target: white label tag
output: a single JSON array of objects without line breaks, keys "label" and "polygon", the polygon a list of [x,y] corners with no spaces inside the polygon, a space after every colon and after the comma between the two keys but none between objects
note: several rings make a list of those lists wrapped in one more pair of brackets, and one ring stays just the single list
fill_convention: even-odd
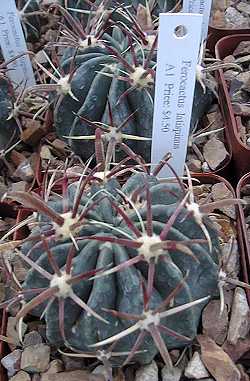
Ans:
[{"label": "white label tag", "polygon": [[207,37],[209,21],[212,3],[212,0],[183,0],[183,4],[182,11],[184,13],[192,13],[201,14],[203,15],[202,36],[202,41],[204,41]]},{"label": "white label tag", "polygon": [[[0,43],[3,56],[6,61],[7,61],[27,51],[27,47],[22,28],[15,3],[15,0],[1,0],[0,9]],[[35,83],[35,79],[30,59],[28,55],[25,55],[20,58],[16,60],[12,63],[8,65],[8,69],[7,73],[9,77],[13,82],[14,86],[22,84],[22,88],[25,86],[33,86]]]},{"label": "white label tag", "polygon": [[[160,14],[159,38],[158,47],[156,77],[153,128],[152,141],[151,162],[154,164],[158,163],[166,153],[171,152],[172,158],[170,162],[179,176],[183,176],[184,166],[186,155],[195,84],[197,59],[199,51],[202,25],[202,16],[189,14],[177,13],[179,14]],[[165,166],[159,175],[162,177],[172,177],[173,173]],[[186,34],[182,37],[177,37],[178,29],[182,29]]]}]

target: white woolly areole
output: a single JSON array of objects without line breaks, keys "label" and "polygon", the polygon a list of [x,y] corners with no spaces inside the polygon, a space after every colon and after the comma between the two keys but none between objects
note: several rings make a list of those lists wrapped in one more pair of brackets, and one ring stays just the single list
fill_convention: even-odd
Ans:
[{"label": "white woolly areole", "polygon": [[55,230],[56,236],[62,239],[68,239],[72,235],[72,231],[71,227],[78,222],[78,216],[72,218],[72,212],[68,212],[60,215],[64,218],[64,222],[62,226],[60,226],[54,223],[53,226]]},{"label": "white woolly areole", "polygon": [[55,275],[53,277],[50,283],[50,287],[58,287],[59,290],[56,295],[57,297],[61,297],[65,299],[65,298],[69,297],[72,292],[72,287],[66,282],[70,279],[70,275],[63,271],[61,276]]},{"label": "white woolly areole", "polygon": [[88,48],[90,46],[103,46],[103,44],[96,38],[93,36],[89,35],[83,40],[81,39],[77,42],[79,43],[79,47],[82,49]]},{"label": "white woolly areole", "polygon": [[193,215],[195,219],[195,220],[198,224],[202,224],[202,213],[200,212],[200,208],[199,204],[192,202],[194,203],[187,204],[186,207],[189,212],[193,213]]},{"label": "white woolly areole", "polygon": [[106,178],[106,176],[111,172],[109,171],[102,172],[104,171],[100,172],[96,172],[94,175],[94,177],[95,177],[99,179],[104,181]]},{"label": "white woolly areole", "polygon": [[144,312],[145,319],[144,319],[140,321],[141,326],[140,329],[143,330],[149,331],[149,326],[153,324],[154,325],[156,326],[160,324],[160,315],[159,313],[153,314],[151,310]]},{"label": "white woolly areole", "polygon": [[66,95],[70,93],[71,91],[71,86],[69,80],[70,75],[69,74],[65,76],[60,78],[57,83],[59,87],[58,89],[58,93]]},{"label": "white woolly areole", "polygon": [[[153,45],[155,41],[156,36],[153,34],[149,34],[145,36],[148,43],[147,44],[143,44],[144,49],[148,50],[149,51],[151,50]],[[156,46],[155,49],[156,51]]]},{"label": "white woolly areole", "polygon": [[109,69],[111,72],[115,73],[118,65],[115,63],[108,63],[110,64],[105,64],[104,67]]},{"label": "white woolly areole", "polygon": [[162,249],[160,249],[152,251],[152,247],[154,244],[161,243],[162,241],[158,235],[153,234],[151,237],[145,234],[146,235],[142,235],[139,239],[138,237],[137,242],[142,243],[141,247],[139,248],[138,249],[138,254],[144,256],[145,260],[149,262],[151,258],[155,258],[157,259],[162,253]]},{"label": "white woolly areole", "polygon": [[224,284],[226,283],[225,281],[227,277],[227,276],[226,272],[221,269],[220,270],[218,275],[218,279],[220,284]]},{"label": "white woolly areole", "polygon": [[196,216],[201,216],[200,208],[199,204],[195,203],[189,203],[191,204],[187,204],[186,207],[188,211],[193,213]]},{"label": "white woolly areole", "polygon": [[146,72],[148,71],[144,69],[143,66],[138,66],[134,67],[134,72],[130,73],[129,77],[132,83],[132,86],[136,86],[138,88],[147,88],[151,86],[149,85],[152,85],[154,81],[152,75],[149,73]]},{"label": "white woolly areole", "polygon": [[102,361],[103,360],[109,360],[112,356],[112,354],[107,352],[104,350],[98,350],[97,352],[97,356],[96,356],[98,360]]},{"label": "white woolly areole", "polygon": [[116,129],[118,128],[111,126],[110,125],[109,130],[111,130],[103,135],[104,140],[108,142],[112,139],[115,139],[116,142],[122,142],[123,138],[122,136],[122,132]]}]

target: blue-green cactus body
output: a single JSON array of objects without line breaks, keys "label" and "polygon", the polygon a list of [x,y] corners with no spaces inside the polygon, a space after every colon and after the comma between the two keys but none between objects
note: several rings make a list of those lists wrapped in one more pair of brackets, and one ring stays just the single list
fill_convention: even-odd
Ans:
[{"label": "blue-green cactus body", "polygon": [[[77,68],[71,82],[71,91],[78,100],[73,99],[69,94],[65,95],[54,115],[55,125],[58,135],[62,137],[73,137],[68,140],[72,150],[86,160],[94,151],[93,141],[73,139],[74,137],[95,135],[93,126],[89,126],[86,120],[94,122],[103,123],[103,126],[111,125],[110,113],[108,103],[111,109],[112,117],[112,126],[118,128],[121,123],[134,113],[122,130],[123,134],[128,134],[149,139],[149,141],[122,139],[127,145],[148,162],[150,162],[151,141],[153,122],[154,98],[154,75],[156,59],[156,49],[151,58],[148,68],[144,69],[143,65],[148,56],[154,36],[148,37],[148,45],[134,43],[136,65],[134,61],[131,46],[126,35],[119,28],[115,27],[111,36],[105,33],[99,41],[89,36],[88,45],[79,49],[75,57],[73,48],[66,49],[62,60],[62,66],[66,73],[70,70],[71,63],[74,61]],[[197,81],[191,123],[191,130],[196,126],[212,103],[214,97],[209,90],[204,94],[200,85]],[[124,61],[116,57],[114,52],[121,56]],[[131,72],[127,65],[133,68],[135,72]],[[106,140],[110,139],[110,135],[106,134]],[[80,116],[85,117],[83,121]]]},{"label": "blue-green cactus body", "polygon": [[[124,203],[119,189],[128,197],[132,197],[145,182],[149,188],[152,205],[153,232],[158,238],[166,223],[173,214],[183,196],[183,191],[177,184],[160,184],[156,178],[141,173],[132,176],[121,188],[118,182],[114,179],[102,185],[93,184],[82,197],[79,212],[91,201],[100,200],[89,213],[84,221],[80,231],[75,233],[75,237],[108,237],[107,241],[90,240],[89,238],[78,240],[79,249],[73,261],[73,273],[78,274],[97,268],[111,268],[137,256],[139,249],[124,246],[110,241],[110,237],[117,239],[125,238],[134,241],[136,237],[125,221],[112,205],[110,200],[123,208],[136,227],[144,234],[139,215],[146,227],[148,206],[143,189],[135,201],[137,212]],[[110,322],[108,325],[77,307],[69,298],[65,300],[65,330],[67,345],[81,351],[90,351],[89,346],[112,336],[130,327],[134,322],[115,317],[103,309],[110,309],[137,315],[143,314],[143,295],[141,285],[141,280],[147,281],[148,261],[140,261],[139,263],[114,273],[91,280],[85,280],[73,286],[74,292],[96,312]],[[194,239],[204,239],[204,243],[195,243],[190,246],[195,259],[178,250],[168,251],[163,249],[162,254],[166,260],[157,260],[152,294],[150,300],[150,309],[155,310],[160,304],[187,275],[183,287],[173,300],[171,307],[181,305],[215,293],[218,275],[218,263],[220,252],[218,238],[208,218],[204,217],[203,221],[210,235],[212,243],[212,252],[210,252],[202,230],[190,213],[183,207],[167,236],[168,240],[185,242]],[[160,323],[175,331],[192,339],[196,335],[203,303],[180,313],[163,319]],[[58,346],[65,344],[59,330],[58,303],[55,301],[47,306],[45,316],[48,340]],[[63,241],[56,239],[49,242],[53,255],[59,266],[63,271],[71,243],[70,238]],[[25,253],[29,252],[30,258],[47,271],[52,272],[48,260],[47,253],[38,245],[30,251],[34,244],[25,243],[22,249]],[[145,351],[136,355],[136,362],[149,363],[158,352],[150,335],[146,337],[140,349]],[[24,283],[24,289],[48,287],[50,283],[31,268]],[[117,341],[115,351],[129,352],[133,346],[139,333],[135,332]],[[179,348],[188,343],[163,333],[162,337],[169,348]],[[72,208],[77,186],[73,183],[68,190],[68,206]],[[62,203],[59,198],[48,204],[62,214]],[[116,358],[111,360],[115,366],[121,364],[125,358]],[[46,302],[42,307],[36,309],[36,314],[40,315],[46,306]],[[102,197],[108,191],[107,199]],[[36,229],[32,234],[38,234]]]}]

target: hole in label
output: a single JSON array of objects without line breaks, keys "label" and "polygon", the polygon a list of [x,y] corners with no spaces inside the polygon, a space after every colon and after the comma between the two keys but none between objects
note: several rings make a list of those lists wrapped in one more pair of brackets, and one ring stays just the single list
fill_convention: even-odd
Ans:
[{"label": "hole in label", "polygon": [[186,36],[188,32],[186,27],[183,25],[179,25],[174,29],[174,33],[177,38],[182,38]]}]

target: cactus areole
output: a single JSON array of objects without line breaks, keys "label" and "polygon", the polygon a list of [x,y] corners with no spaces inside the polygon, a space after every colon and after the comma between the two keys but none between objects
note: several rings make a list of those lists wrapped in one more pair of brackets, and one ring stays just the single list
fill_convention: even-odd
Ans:
[{"label": "cactus areole", "polygon": [[[63,199],[55,196],[49,201],[43,214],[38,213],[39,227],[34,228],[27,242],[22,245],[22,257],[31,266],[24,283],[25,304],[23,310],[45,318],[47,335],[48,340],[54,345],[89,353],[95,350],[107,350],[110,344],[122,356],[110,358],[111,364],[119,366],[126,361],[126,354],[130,353],[129,359],[143,364],[149,363],[159,351],[166,363],[168,359],[167,349],[180,348],[190,343],[196,335],[202,309],[210,296],[214,295],[217,287],[220,250],[218,237],[207,215],[202,216],[203,229],[187,207],[189,196],[184,187],[173,183],[160,183],[155,176],[140,172],[131,176],[123,186],[114,178],[102,181],[96,176],[86,186],[75,182],[68,187],[67,194]],[[205,228],[211,240],[210,245],[204,233]],[[19,316],[24,316],[21,309]]]}]

